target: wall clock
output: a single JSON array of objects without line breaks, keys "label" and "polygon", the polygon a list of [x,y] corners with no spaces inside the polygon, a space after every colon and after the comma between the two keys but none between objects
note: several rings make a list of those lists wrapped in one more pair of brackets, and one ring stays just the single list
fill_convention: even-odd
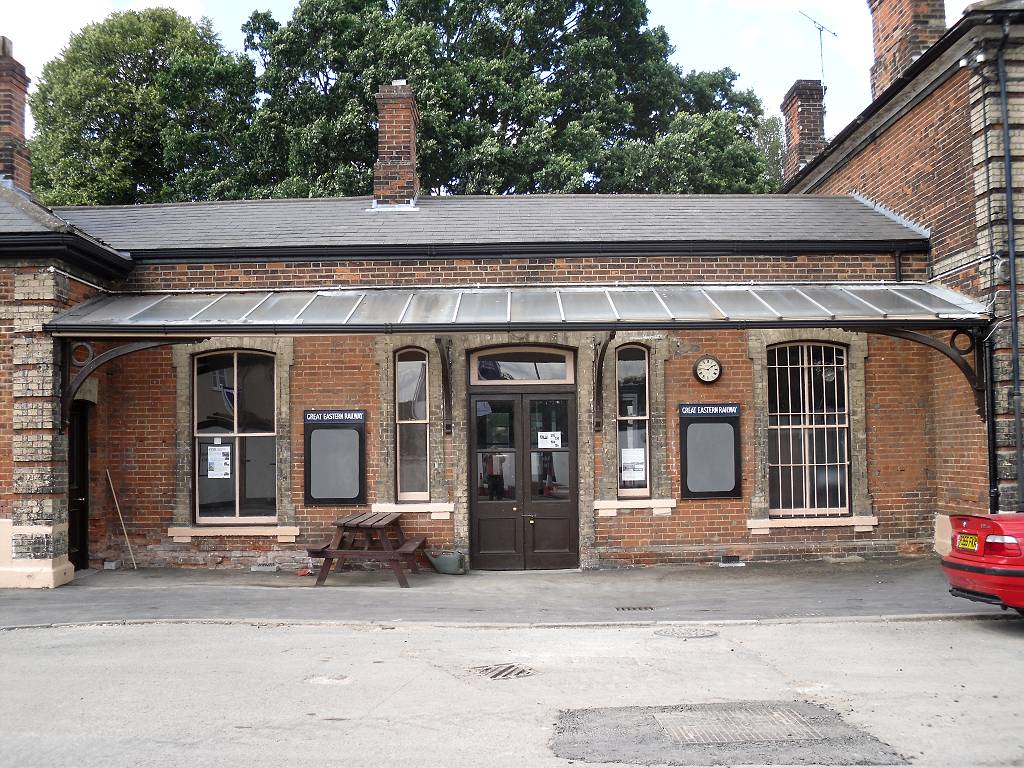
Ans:
[{"label": "wall clock", "polygon": [[721,363],[715,357],[708,355],[704,355],[697,360],[694,365],[694,376],[701,382],[707,384],[713,383],[720,378],[722,371]]}]

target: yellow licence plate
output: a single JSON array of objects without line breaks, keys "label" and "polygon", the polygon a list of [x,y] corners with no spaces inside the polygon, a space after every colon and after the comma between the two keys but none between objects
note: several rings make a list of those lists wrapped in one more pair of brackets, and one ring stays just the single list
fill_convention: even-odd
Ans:
[{"label": "yellow licence plate", "polygon": [[978,535],[960,533],[957,537],[957,548],[965,550],[978,551]]}]

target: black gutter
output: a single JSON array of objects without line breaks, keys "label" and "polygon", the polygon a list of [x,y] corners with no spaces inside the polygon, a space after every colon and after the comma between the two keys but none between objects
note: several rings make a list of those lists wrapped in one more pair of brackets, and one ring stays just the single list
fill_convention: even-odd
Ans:
[{"label": "black gutter", "polygon": [[923,53],[916,61],[845,128],[815,157],[792,178],[784,183],[780,193],[787,194],[802,183],[851,137],[854,133],[898,96],[905,88],[975,27],[993,23],[997,17],[1006,19],[1008,24],[1024,21],[1024,11],[986,10],[966,14],[933,45]]},{"label": "black gutter", "polygon": [[503,322],[464,324],[438,323],[419,323],[350,325],[326,323],[292,324],[234,324],[228,323],[204,324],[141,324],[128,327],[115,324],[78,325],[57,319],[44,325],[44,329],[55,337],[85,338],[103,336],[126,338],[163,338],[168,336],[283,335],[426,333],[476,333],[522,331],[607,331],[635,329],[660,330],[770,329],[775,328],[838,328],[854,330],[890,327],[908,330],[942,329],[947,330],[982,328],[990,321],[986,318],[909,320],[876,318],[860,320],[780,320],[622,321],[551,322]]},{"label": "black gutter", "polygon": [[1010,32],[1009,22],[1004,20],[1003,35],[997,54],[997,67],[999,82],[1004,155],[1004,169],[1009,270],[1012,391],[1010,395],[1013,407],[1016,475],[1016,511],[1024,509],[1024,433],[1022,422],[1020,353],[1017,265],[1015,233],[1015,217],[1011,136],[1009,117],[1005,52]]},{"label": "black gutter", "polygon": [[242,263],[277,261],[437,260],[474,258],[485,259],[503,259],[613,256],[702,256],[836,254],[857,254],[928,253],[930,240],[923,236],[918,239],[852,241],[848,240],[766,241],[699,241],[695,242],[663,241],[464,244],[430,245],[314,246],[236,247],[228,248],[167,248],[132,251],[132,264]]},{"label": "black gutter", "polygon": [[131,260],[87,238],[64,232],[49,232],[36,234],[0,234],[0,261],[17,261],[47,259],[54,259],[84,270],[101,278],[123,278],[132,270],[133,264]]}]

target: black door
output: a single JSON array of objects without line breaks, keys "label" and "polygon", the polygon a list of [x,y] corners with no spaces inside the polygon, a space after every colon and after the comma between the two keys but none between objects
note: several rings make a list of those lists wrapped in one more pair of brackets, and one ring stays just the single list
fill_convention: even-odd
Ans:
[{"label": "black door", "polygon": [[493,570],[572,568],[578,566],[578,511],[577,498],[575,396],[563,393],[473,395],[471,399],[471,555],[473,568]]},{"label": "black door", "polygon": [[88,404],[77,400],[72,406],[69,434],[68,461],[68,477],[69,481],[68,532],[69,558],[76,570],[88,568],[89,563],[88,542],[88,498],[89,476],[88,441]]}]

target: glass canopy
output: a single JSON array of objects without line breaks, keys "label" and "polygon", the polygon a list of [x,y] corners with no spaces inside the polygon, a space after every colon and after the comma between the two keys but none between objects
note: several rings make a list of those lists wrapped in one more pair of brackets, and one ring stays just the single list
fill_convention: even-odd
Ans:
[{"label": "glass canopy", "polygon": [[952,328],[979,325],[989,320],[984,305],[934,284],[900,282],[861,284],[662,285],[626,286],[621,285],[417,288],[199,292],[152,294],[108,294],[88,300],[49,322],[47,330],[57,336],[218,335],[280,333],[290,334],[533,329],[611,329],[625,327],[669,328],[758,327],[860,327],[883,326]]}]

